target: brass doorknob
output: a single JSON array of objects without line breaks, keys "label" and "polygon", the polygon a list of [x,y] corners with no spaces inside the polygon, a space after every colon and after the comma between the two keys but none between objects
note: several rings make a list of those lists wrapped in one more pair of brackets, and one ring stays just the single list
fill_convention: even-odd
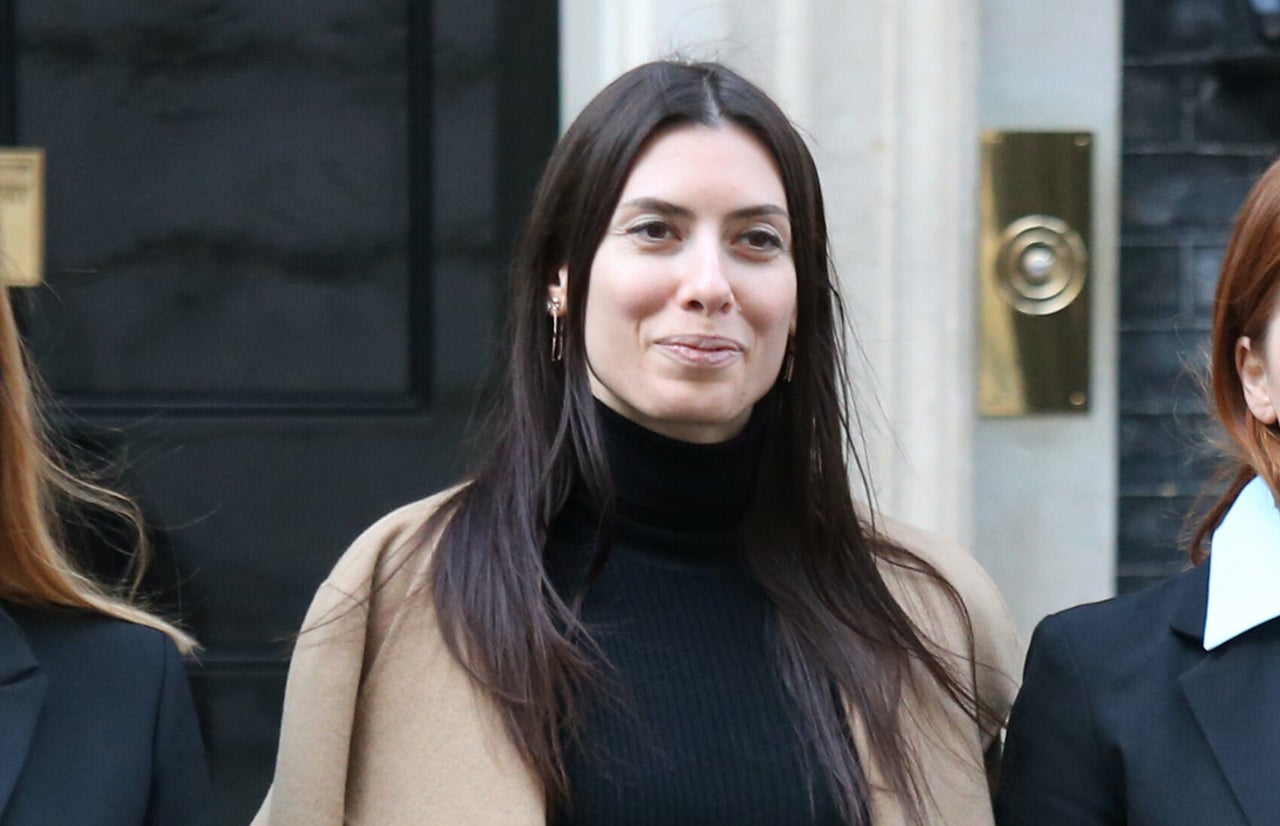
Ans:
[{"label": "brass doorknob", "polygon": [[1027,215],[1012,221],[1001,234],[995,273],[996,286],[1000,296],[1019,312],[1030,315],[1049,315],[1067,307],[1082,291],[1088,271],[1088,254],[1080,234],[1062,219],[1047,215]]}]

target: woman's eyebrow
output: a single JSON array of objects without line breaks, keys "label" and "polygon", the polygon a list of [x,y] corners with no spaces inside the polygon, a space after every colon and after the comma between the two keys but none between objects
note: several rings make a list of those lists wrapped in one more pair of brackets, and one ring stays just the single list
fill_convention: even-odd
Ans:
[{"label": "woman's eyebrow", "polygon": [[649,197],[640,197],[625,202],[619,206],[655,212],[661,215],[685,218],[692,217],[693,212],[689,209],[661,199]]},{"label": "woman's eyebrow", "polygon": [[[636,209],[656,212],[661,215],[688,218],[693,216],[692,210],[658,198],[648,197],[640,197],[623,202],[619,207]],[[786,210],[781,207],[770,204],[746,207],[730,212],[728,217],[737,219],[767,216],[778,216],[789,220],[789,216]]]},{"label": "woman's eyebrow", "polygon": [[729,214],[731,218],[739,219],[744,218],[750,218],[768,216],[779,216],[789,221],[789,216],[786,210],[778,206],[770,204],[755,206],[735,210]]}]

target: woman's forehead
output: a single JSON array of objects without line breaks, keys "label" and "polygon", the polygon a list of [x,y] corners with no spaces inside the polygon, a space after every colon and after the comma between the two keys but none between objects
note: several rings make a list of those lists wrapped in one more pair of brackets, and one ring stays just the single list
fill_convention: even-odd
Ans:
[{"label": "woman's forehead", "polygon": [[765,146],[754,136],[736,125],[729,124],[719,125],[685,124],[658,132],[641,149],[620,190],[617,207],[621,207],[633,200],[646,198],[671,201],[678,204],[713,193],[743,201],[742,206],[772,205],[785,210],[787,198],[777,162]]}]

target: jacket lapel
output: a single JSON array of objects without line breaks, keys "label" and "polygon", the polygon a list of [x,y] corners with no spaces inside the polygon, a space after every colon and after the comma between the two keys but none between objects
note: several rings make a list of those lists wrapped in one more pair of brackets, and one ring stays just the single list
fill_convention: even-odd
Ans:
[{"label": "jacket lapel", "polygon": [[0,718],[4,719],[0,727],[0,814],[6,809],[25,763],[45,694],[47,678],[42,674],[21,630],[5,610],[0,605]]},{"label": "jacket lapel", "polygon": [[[1258,826],[1280,822],[1280,727],[1280,634],[1280,620],[1272,620],[1209,652],[1200,651],[1199,661],[1179,677],[1185,697],[1230,786],[1251,824]],[[1202,573],[1184,579],[1185,587],[1171,624],[1174,630],[1202,647],[1209,566],[1201,565]]]}]

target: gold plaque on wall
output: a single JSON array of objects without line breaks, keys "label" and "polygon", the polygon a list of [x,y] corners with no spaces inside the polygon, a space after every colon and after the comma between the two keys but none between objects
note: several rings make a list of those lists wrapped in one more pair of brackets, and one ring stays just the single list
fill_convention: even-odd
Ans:
[{"label": "gold plaque on wall", "polygon": [[978,393],[980,413],[985,416],[1018,416],[1038,413],[1085,412],[1089,409],[1090,357],[1090,257],[1092,136],[1082,132],[990,132],[983,134],[980,218]]},{"label": "gold plaque on wall", "polygon": [[45,194],[45,158],[43,150],[0,148],[0,284],[7,286],[36,286],[43,280]]}]

